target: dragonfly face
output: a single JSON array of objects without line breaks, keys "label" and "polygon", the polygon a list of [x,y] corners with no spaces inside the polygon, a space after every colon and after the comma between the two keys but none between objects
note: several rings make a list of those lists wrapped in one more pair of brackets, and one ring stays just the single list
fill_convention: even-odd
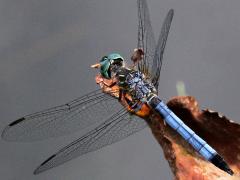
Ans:
[{"label": "dragonfly face", "polygon": [[[96,66],[100,68],[100,73],[104,78],[109,79],[113,77],[114,76],[114,72],[116,72],[118,68],[124,66],[124,61],[123,57],[120,54],[114,53],[110,54],[108,56],[104,56],[100,61],[99,66]],[[94,64],[92,67],[96,67],[95,66]]]}]

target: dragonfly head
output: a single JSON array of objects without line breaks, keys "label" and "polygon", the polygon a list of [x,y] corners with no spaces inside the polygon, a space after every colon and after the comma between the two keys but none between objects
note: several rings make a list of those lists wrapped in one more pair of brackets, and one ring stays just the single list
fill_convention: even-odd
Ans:
[{"label": "dragonfly head", "polygon": [[96,68],[100,68],[100,72],[103,77],[107,79],[109,79],[113,77],[114,73],[119,67],[123,67],[124,65],[124,61],[123,57],[119,54],[115,53],[112,53],[108,55],[101,58],[100,63],[93,65],[90,67]]}]

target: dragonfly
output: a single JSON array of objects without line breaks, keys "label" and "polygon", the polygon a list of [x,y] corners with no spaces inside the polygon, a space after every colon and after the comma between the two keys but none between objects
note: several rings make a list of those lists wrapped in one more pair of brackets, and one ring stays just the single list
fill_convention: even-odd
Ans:
[{"label": "dragonfly", "polygon": [[[198,136],[177,117],[161,100],[158,96],[158,89],[164,51],[174,13],[173,9],[170,9],[164,20],[159,37],[156,43],[151,23],[149,12],[146,0],[137,0],[138,10],[138,41],[137,46],[131,58],[133,62],[132,68],[123,68],[123,58],[118,54],[114,53],[103,57],[98,64],[91,66],[100,69],[101,74],[96,76],[96,82],[100,85],[100,89],[96,90],[63,105],[58,106],[25,116],[14,121],[5,128],[2,133],[2,138],[7,141],[17,141],[21,142],[41,140],[52,137],[60,136],[89,127],[94,124],[99,123],[94,129],[61,149],[43,162],[35,169],[34,174],[38,174],[57,166],[82,155],[99,149],[117,142],[147,127],[147,123],[143,118],[152,113],[155,113],[164,117],[166,123],[178,132],[199,154],[219,168],[232,175],[233,172],[224,160],[214,149]],[[111,76],[116,72],[116,77],[121,78],[125,78],[123,83],[127,81],[128,85],[138,89],[132,94],[125,90],[121,89]],[[127,74],[120,74],[127,71]],[[113,69],[120,66],[122,68]],[[126,80],[129,76],[131,78]]]}]

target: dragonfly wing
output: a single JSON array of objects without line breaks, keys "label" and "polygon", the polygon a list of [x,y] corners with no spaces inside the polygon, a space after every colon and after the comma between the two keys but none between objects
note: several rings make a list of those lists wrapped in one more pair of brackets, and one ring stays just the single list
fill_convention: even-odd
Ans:
[{"label": "dragonfly wing", "polygon": [[34,172],[34,174],[37,174],[64,163],[72,159],[87,153],[94,151],[103,147],[119,141],[138,131],[142,130],[147,125],[144,120],[136,116],[129,114],[124,108],[96,128],[80,138],[74,141],[70,144],[62,149],[42,163]]},{"label": "dragonfly wing", "polygon": [[25,116],[13,122],[7,126],[4,130],[2,134],[2,138],[8,141],[28,141],[41,140],[46,138],[60,136],[69,133],[71,133],[77,130],[82,129],[102,120],[104,120],[112,115],[122,108],[121,104],[117,100],[109,95],[103,93],[102,90],[97,90],[61,106],[54,107],[46,110]]},{"label": "dragonfly wing", "polygon": [[144,52],[144,56],[142,60],[138,62],[138,70],[142,72],[146,75],[148,76],[150,73],[150,69],[153,63],[153,59],[156,47],[156,44],[154,35],[150,19],[149,12],[146,0],[137,0],[138,8],[138,48],[142,49]]},{"label": "dragonfly wing", "polygon": [[168,13],[164,21],[162,26],[161,31],[156,48],[154,55],[153,61],[151,75],[152,73],[152,82],[154,85],[156,89],[158,89],[160,73],[162,64],[163,55],[166,43],[170,28],[174,13],[174,11],[172,8]]}]

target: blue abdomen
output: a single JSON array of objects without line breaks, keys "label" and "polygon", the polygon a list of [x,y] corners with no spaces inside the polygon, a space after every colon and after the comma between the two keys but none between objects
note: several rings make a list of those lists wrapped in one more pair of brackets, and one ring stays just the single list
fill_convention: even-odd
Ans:
[{"label": "blue abdomen", "polygon": [[165,122],[180,134],[188,143],[192,145],[193,148],[197,151],[207,160],[210,160],[218,153],[210,146],[200,137],[186,125],[185,125],[183,121],[174,114],[162,101],[155,107],[155,110],[161,114],[164,118]]},{"label": "blue abdomen", "polygon": [[234,173],[222,157],[209,145],[200,137],[192,130],[186,125],[185,125],[183,121],[179,118],[162,102],[158,96],[154,95],[150,95],[147,99],[147,103],[157,112],[164,118],[165,122],[181,135],[189,144],[191,144],[194,149],[207,160],[213,164],[220,169],[226,172],[231,175],[235,174]]}]

